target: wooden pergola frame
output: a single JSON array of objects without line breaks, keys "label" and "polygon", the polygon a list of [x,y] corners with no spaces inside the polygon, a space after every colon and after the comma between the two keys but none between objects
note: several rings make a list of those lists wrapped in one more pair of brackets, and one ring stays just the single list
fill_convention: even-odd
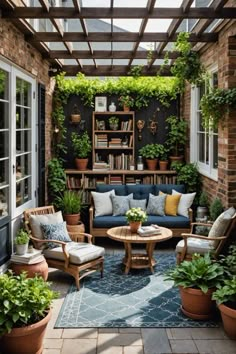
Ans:
[{"label": "wooden pergola frame", "polygon": [[[217,26],[213,31],[206,31],[208,27],[216,18],[225,21],[234,21],[236,17],[236,7],[228,0],[213,0],[208,7],[191,7],[195,0],[183,0],[179,8],[159,8],[155,7],[156,0],[148,0],[145,8],[132,7],[122,8],[114,7],[114,1],[110,0],[110,7],[82,7],[79,0],[71,0],[72,7],[51,7],[48,0],[39,0],[40,7],[28,7],[25,0],[19,0],[16,5],[16,0],[1,0],[1,17],[11,21],[24,35],[26,40],[40,52],[44,58],[50,62],[52,69],[56,70],[65,71],[67,75],[73,76],[80,72],[88,76],[124,76],[128,75],[135,59],[147,59],[147,50],[139,50],[142,41],[156,43],[151,58],[142,69],[142,75],[155,75],[161,66],[155,64],[156,59],[164,59],[168,43],[176,40],[178,29],[184,19],[198,19],[191,31],[189,39],[194,49],[198,50],[207,43],[217,42],[218,38]],[[142,19],[138,33],[123,31],[114,31],[113,19]],[[110,32],[89,32],[86,23],[87,19],[102,19],[111,19]],[[167,32],[145,32],[147,24],[150,19],[172,19]],[[54,32],[40,32],[35,30],[27,19],[49,19],[54,27]],[[78,32],[65,32],[61,19],[75,19],[79,21],[82,31]],[[113,50],[113,42],[128,43],[133,42],[133,50]],[[93,50],[92,42],[106,42],[111,44],[111,50]],[[169,52],[170,65],[165,70],[166,75],[170,74],[170,66],[178,56],[177,52]],[[56,50],[50,48],[49,42],[62,42],[66,50]],[[87,50],[73,50],[73,42],[83,42],[87,44]],[[126,59],[128,65],[113,65],[113,59]],[[97,59],[111,59],[111,65],[98,65]],[[82,64],[83,59],[90,59],[93,64],[88,66]],[[65,65],[64,60],[72,59],[76,65]]]}]

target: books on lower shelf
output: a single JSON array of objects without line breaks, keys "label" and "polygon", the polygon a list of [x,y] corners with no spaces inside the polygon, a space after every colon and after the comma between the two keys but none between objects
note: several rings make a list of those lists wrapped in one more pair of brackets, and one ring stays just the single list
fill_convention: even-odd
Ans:
[{"label": "books on lower shelf", "polygon": [[161,234],[161,230],[159,226],[157,225],[151,225],[149,226],[143,226],[138,229],[138,234],[141,236],[148,236],[159,235]]},{"label": "books on lower shelf", "polygon": [[33,249],[33,252],[30,253],[28,252],[23,255],[12,254],[10,260],[15,263],[32,264],[38,263],[44,260],[44,258],[42,254],[42,250],[39,250]]}]

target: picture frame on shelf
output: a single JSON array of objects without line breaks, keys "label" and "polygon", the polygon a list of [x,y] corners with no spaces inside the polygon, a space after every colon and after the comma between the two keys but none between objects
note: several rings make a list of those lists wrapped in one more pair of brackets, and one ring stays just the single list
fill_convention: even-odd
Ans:
[{"label": "picture frame on shelf", "polygon": [[105,122],[104,120],[99,121],[99,119],[96,123],[97,127],[95,128],[98,130],[105,130],[106,129]]},{"label": "picture frame on shelf", "polygon": [[95,97],[95,111],[98,112],[103,112],[107,111],[107,97],[99,96],[97,97]]}]

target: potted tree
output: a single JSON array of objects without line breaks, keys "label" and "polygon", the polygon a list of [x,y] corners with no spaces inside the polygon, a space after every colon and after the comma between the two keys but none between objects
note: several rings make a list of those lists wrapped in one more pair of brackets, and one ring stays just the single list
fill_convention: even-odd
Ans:
[{"label": "potted tree", "polygon": [[28,248],[29,238],[28,232],[22,228],[20,228],[17,233],[14,242],[15,242],[16,250],[16,254],[19,255],[23,255],[27,252]]},{"label": "potted tree", "polygon": [[218,197],[214,198],[214,199],[210,205],[210,211],[209,209],[210,217],[211,221],[215,221],[219,215],[223,212],[224,208],[221,200]]},{"label": "potted tree", "polygon": [[159,144],[148,144],[139,149],[139,154],[146,159],[147,166],[149,170],[156,170],[158,161],[158,157],[160,156],[160,153],[162,150],[163,145]]},{"label": "potted tree", "polygon": [[193,319],[204,320],[210,318],[212,314],[214,303],[212,299],[212,294],[218,285],[222,282],[224,274],[224,267],[211,259],[209,254],[205,254],[203,257],[198,254],[194,254],[191,261],[184,261],[182,262],[174,268],[166,272],[166,280],[174,280],[174,285],[179,287],[182,304],[181,309],[185,315]]},{"label": "potted tree", "polygon": [[172,115],[167,118],[165,122],[169,125],[165,128],[168,129],[168,134],[166,143],[170,150],[171,154],[169,157],[171,162],[171,163],[175,161],[183,161],[183,154],[185,146],[187,139],[187,121],[181,118],[175,117],[177,116]]},{"label": "potted tree", "polygon": [[61,210],[63,214],[64,218],[68,225],[77,225],[80,219],[80,213],[83,206],[83,190],[79,190],[78,192],[69,190],[65,190],[63,194],[56,199],[56,204],[57,208]]},{"label": "potted tree", "polygon": [[118,130],[118,128],[119,118],[115,116],[111,116],[108,120],[109,121],[109,125],[111,130]]},{"label": "potted tree", "polygon": [[26,272],[24,272],[19,275],[14,275],[10,272],[0,276],[0,330],[1,342],[0,346],[3,353],[14,354],[37,353],[42,353],[43,339],[47,325],[51,317],[51,307],[52,301],[56,298],[58,294],[50,289],[50,283],[45,282],[42,277],[26,278]]},{"label": "potted tree", "polygon": [[160,170],[164,171],[167,170],[168,162],[168,151],[169,151],[167,147],[163,145],[160,145],[159,158],[159,164]]},{"label": "potted tree", "polygon": [[88,161],[88,154],[91,152],[92,148],[90,137],[89,137],[87,132],[84,132],[80,137],[77,133],[73,132],[72,131],[71,137],[73,149],[74,149],[75,159],[76,166],[78,170],[85,170],[87,169]]},{"label": "potted tree", "polygon": [[196,214],[197,212],[197,218],[202,219],[207,218],[208,214],[208,197],[206,193],[207,192],[202,191],[200,195],[197,209]]}]

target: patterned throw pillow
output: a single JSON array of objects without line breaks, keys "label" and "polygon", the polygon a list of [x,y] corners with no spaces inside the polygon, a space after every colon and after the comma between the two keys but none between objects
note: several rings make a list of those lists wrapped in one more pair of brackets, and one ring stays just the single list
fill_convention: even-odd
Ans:
[{"label": "patterned throw pillow", "polygon": [[181,197],[178,205],[177,214],[180,215],[187,217],[189,217],[189,208],[190,208],[192,204],[196,194],[195,192],[193,193],[182,194],[177,191],[173,189],[172,190],[172,195],[181,195]]},{"label": "patterned throw pillow", "polygon": [[129,207],[131,208],[135,208],[139,207],[143,210],[145,211],[146,209],[146,201],[147,203],[146,199],[141,200],[131,199],[129,201]]},{"label": "patterned throw pillow", "polygon": [[[181,194],[172,195],[166,194],[165,207],[165,214],[171,216],[177,216],[178,205],[181,197]],[[160,191],[159,194],[159,195],[163,195],[164,193]]]},{"label": "patterned throw pillow", "polygon": [[113,210],[113,216],[124,215],[130,208],[129,203],[130,199],[133,199],[133,193],[132,193],[127,196],[116,196],[112,195],[110,196],[111,198]]},{"label": "patterned throw pillow", "polygon": [[[71,240],[67,231],[66,226],[66,222],[61,222],[63,223],[51,224],[42,224],[41,222],[41,227],[44,235],[44,239],[47,240],[54,240],[66,242],[71,242]],[[59,246],[58,245],[58,244],[52,242],[47,244],[47,247],[51,249]]]},{"label": "patterned throw pillow", "polygon": [[154,196],[154,195],[150,193],[149,195],[149,199],[147,207],[147,214],[154,215],[164,216],[165,214],[165,209],[164,211],[166,195],[165,194],[158,196]]}]

